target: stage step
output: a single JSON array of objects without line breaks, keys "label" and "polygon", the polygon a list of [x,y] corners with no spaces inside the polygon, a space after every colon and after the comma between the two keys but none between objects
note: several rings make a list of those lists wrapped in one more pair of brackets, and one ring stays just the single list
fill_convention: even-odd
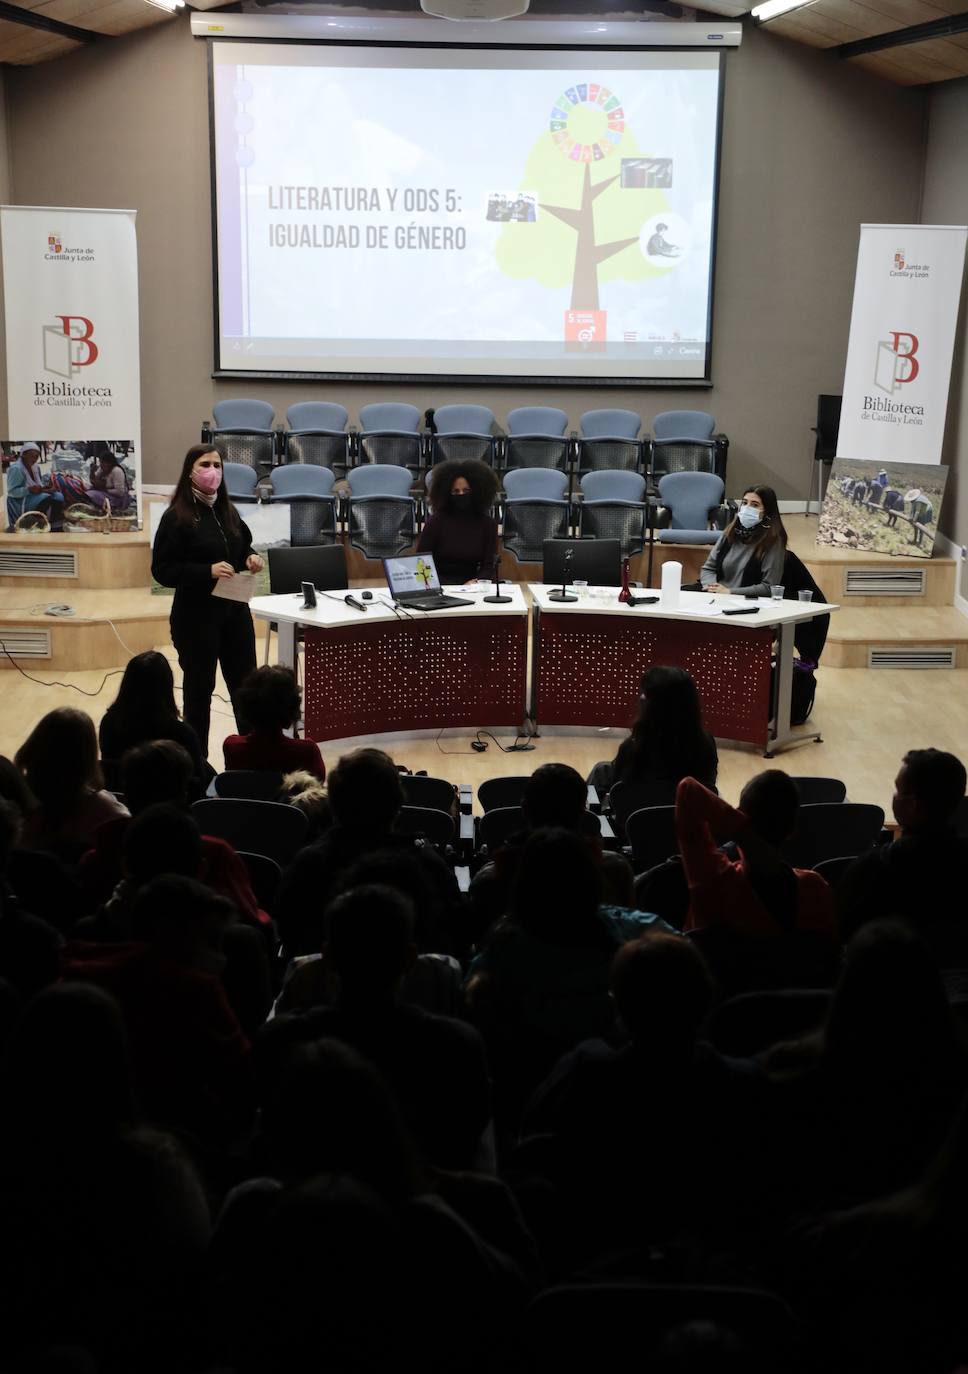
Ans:
[{"label": "stage step", "polygon": [[844,608],[832,616],[830,630],[822,660],[824,667],[849,668],[968,668],[968,618],[952,606],[942,607],[893,605],[888,608],[853,607],[844,603]]},{"label": "stage step", "polygon": [[[143,589],[92,590],[79,588],[75,580],[66,591],[45,586],[0,587],[0,668],[14,670],[18,664],[28,671],[35,669],[64,671],[123,667],[132,654],[170,645],[169,618],[171,599]],[[44,614],[47,605],[69,604],[76,613],[71,617]]]},{"label": "stage step", "polygon": [[39,588],[41,595],[50,590],[91,590],[124,589],[148,585],[150,578],[150,550],[147,530],[130,533],[99,534],[71,533],[0,533],[0,588]]}]

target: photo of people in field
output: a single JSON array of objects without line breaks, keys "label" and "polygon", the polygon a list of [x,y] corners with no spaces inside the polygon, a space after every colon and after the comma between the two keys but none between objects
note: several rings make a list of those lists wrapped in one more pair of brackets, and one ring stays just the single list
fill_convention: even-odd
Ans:
[{"label": "photo of people in field", "polygon": [[137,465],[133,441],[3,440],[1,447],[7,532],[45,532],[137,528]]},{"label": "photo of people in field", "polygon": [[886,464],[837,458],[832,465],[818,528],[818,543],[900,556],[931,557],[948,471],[947,467],[921,464]]}]

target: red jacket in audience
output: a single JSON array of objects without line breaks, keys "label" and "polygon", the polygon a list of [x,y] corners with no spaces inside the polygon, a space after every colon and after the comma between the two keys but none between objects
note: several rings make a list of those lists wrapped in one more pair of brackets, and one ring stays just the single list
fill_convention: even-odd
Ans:
[{"label": "red jacket in audience", "polygon": [[252,770],[284,773],[304,769],[322,781],[325,777],[325,768],[319,747],[313,740],[291,738],[279,730],[260,730],[244,735],[230,735],[224,740],[223,753],[226,770]]},{"label": "red jacket in audience", "polygon": [[[692,778],[680,780],[676,795],[676,826],[682,861],[691,894],[686,930],[727,926],[742,936],[778,936],[784,929],[764,904],[751,879],[748,861],[743,853],[744,841],[763,844],[755,839],[748,817]],[[836,934],[835,897],[824,879],[813,871],[791,869],[795,881],[796,911],[791,913],[793,930]],[[717,845],[732,840],[741,850],[741,859],[732,861]]]}]

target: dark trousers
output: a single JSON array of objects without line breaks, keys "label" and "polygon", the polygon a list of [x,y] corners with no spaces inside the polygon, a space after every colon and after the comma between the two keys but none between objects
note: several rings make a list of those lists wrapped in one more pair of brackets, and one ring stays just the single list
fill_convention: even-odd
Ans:
[{"label": "dark trousers", "polygon": [[195,614],[171,614],[172,639],[183,674],[183,716],[198,736],[203,756],[207,758],[211,703],[215,684],[216,668],[220,667],[231,698],[237,726],[244,733],[236,703],[237,693],[243,681],[256,667],[255,639],[252,619],[247,605],[216,600],[199,608]]}]

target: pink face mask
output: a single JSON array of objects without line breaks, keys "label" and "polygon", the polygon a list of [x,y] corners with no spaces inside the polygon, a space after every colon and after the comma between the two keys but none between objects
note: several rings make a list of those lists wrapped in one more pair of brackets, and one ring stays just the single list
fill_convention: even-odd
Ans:
[{"label": "pink face mask", "polygon": [[200,490],[207,493],[215,493],[222,483],[222,468],[206,467],[194,469],[192,476],[192,480],[195,486]]}]

